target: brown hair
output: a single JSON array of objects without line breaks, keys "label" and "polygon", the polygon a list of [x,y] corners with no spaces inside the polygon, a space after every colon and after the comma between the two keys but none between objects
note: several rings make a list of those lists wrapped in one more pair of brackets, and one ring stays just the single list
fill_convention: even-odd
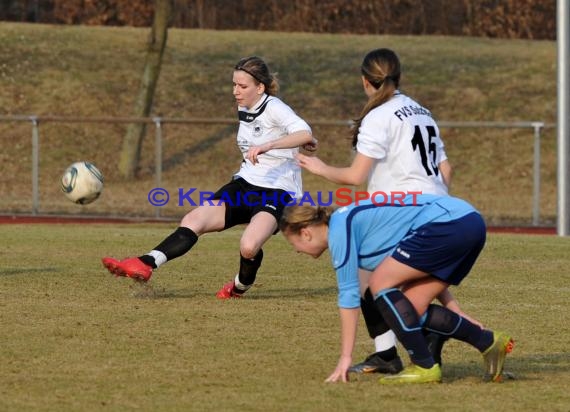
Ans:
[{"label": "brown hair", "polygon": [[377,90],[369,99],[363,108],[359,117],[354,120],[354,125],[352,131],[352,146],[356,147],[359,131],[363,118],[373,109],[383,104],[391,98],[396,90],[399,86],[401,71],[399,57],[390,49],[381,48],[370,51],[365,57],[361,66],[361,72],[364,78]]},{"label": "brown hair", "polygon": [[324,224],[328,225],[331,216],[334,211],[332,207],[314,206],[299,206],[298,205],[285,207],[284,212],[280,220],[279,225],[280,230],[285,234],[298,234],[302,228],[312,225]]},{"label": "brown hair", "polygon": [[265,92],[269,95],[276,96],[279,90],[279,84],[275,73],[270,73],[268,66],[262,59],[256,56],[252,56],[250,57],[243,58],[235,65],[234,70],[241,70],[251,75],[258,84],[262,83],[265,87]]}]

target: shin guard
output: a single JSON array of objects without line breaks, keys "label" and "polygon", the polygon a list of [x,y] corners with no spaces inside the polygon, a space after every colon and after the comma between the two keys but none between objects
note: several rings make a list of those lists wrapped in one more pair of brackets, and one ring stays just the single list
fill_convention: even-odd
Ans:
[{"label": "shin guard", "polygon": [[432,367],[435,363],[428,349],[427,344],[423,335],[419,317],[411,303],[401,291],[397,289],[384,289],[377,293],[375,302],[378,309],[389,326],[394,332],[408,353],[412,362],[417,365],[428,369]]},{"label": "shin guard", "polygon": [[236,287],[241,290],[246,290],[250,288],[255,281],[258,270],[261,265],[263,257],[263,251],[261,248],[253,259],[247,259],[240,255],[240,265],[239,272],[237,278],[239,285],[236,281]]}]

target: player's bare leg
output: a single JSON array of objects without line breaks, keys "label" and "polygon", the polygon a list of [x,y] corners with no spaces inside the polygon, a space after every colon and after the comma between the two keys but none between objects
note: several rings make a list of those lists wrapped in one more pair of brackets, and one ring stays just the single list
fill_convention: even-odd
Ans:
[{"label": "player's bare leg", "polygon": [[106,257],[102,259],[102,263],[109,271],[117,276],[123,276],[146,282],[150,279],[154,269],[156,269],[163,264],[186,253],[194,246],[197,241],[199,236],[204,233],[222,230],[224,228],[225,216],[225,205],[204,205],[193,210],[184,216],[179,227],[151,251],[139,257],[132,257],[121,260],[118,260],[111,257]]},{"label": "player's bare leg", "polygon": [[239,298],[254,284],[258,270],[261,264],[263,257],[262,245],[273,235],[277,229],[277,222],[274,216],[269,213],[263,211],[254,215],[242,235],[240,242],[240,266],[238,274],[232,280],[227,282],[216,294],[217,299],[224,299]]}]

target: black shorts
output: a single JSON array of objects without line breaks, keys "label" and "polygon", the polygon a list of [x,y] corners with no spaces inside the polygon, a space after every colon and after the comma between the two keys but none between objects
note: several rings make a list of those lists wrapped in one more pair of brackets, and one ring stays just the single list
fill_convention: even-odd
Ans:
[{"label": "black shorts", "polygon": [[263,211],[269,213],[274,216],[277,222],[280,220],[286,205],[291,203],[293,198],[287,191],[280,189],[268,188],[255,186],[240,177],[231,181],[222,187],[212,196],[211,200],[218,200],[224,203],[226,208],[225,213],[225,229],[241,224],[249,223],[254,215]]}]

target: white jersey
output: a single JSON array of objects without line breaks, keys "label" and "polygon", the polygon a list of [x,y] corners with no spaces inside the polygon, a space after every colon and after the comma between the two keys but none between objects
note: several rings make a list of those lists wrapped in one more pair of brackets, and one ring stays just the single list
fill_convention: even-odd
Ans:
[{"label": "white jersey", "polygon": [[240,124],[237,136],[237,144],[244,158],[240,169],[235,176],[241,177],[251,184],[263,187],[281,189],[290,193],[295,198],[302,197],[302,185],[301,168],[297,165],[295,157],[300,148],[274,149],[258,155],[258,163],[254,165],[245,158],[250,146],[258,146],[295,132],[304,131],[312,132],[309,125],[302,119],[287,105],[277,97],[263,94],[256,106],[249,110],[243,107],[238,107],[238,113]]},{"label": "white jersey", "polygon": [[363,119],[359,131],[356,150],[360,153],[376,160],[368,176],[368,189],[369,193],[380,191],[387,193],[395,191],[420,191],[427,194],[446,195],[448,191],[438,166],[443,161],[447,159],[437,125],[432,116],[431,112],[407,96],[396,91],[395,96],[385,103],[371,110]]}]

